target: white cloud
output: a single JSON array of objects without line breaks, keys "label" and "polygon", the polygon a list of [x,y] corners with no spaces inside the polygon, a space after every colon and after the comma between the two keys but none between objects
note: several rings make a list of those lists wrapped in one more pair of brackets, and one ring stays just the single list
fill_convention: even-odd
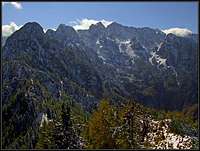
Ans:
[{"label": "white cloud", "polygon": [[192,34],[192,31],[188,29],[184,28],[172,28],[163,30],[162,31],[167,34],[171,33],[176,35],[177,36],[184,37],[189,35]]},{"label": "white cloud", "polygon": [[5,4],[8,4],[13,6],[17,9],[22,9],[22,6],[20,2],[2,2],[3,7]]},{"label": "white cloud", "polygon": [[70,22],[70,24],[73,24],[73,28],[76,30],[83,29],[81,30],[89,29],[89,27],[93,24],[97,24],[95,23],[101,22],[106,28],[110,23],[111,25],[112,21],[107,21],[103,19],[104,20],[97,20],[89,19],[85,18],[85,19],[73,21]]},{"label": "white cloud", "polygon": [[14,22],[10,22],[10,24],[8,25],[2,25],[2,35],[7,37],[8,36],[9,36],[14,32],[22,27],[22,25],[20,26],[16,25]]}]

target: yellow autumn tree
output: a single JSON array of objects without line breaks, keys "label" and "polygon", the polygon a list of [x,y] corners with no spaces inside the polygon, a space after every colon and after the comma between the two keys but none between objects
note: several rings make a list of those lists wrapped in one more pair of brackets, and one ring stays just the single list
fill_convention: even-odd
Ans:
[{"label": "yellow autumn tree", "polygon": [[111,105],[110,107],[108,100],[105,100],[105,99],[101,101],[98,108],[92,115],[88,123],[88,135],[90,146],[89,144],[88,148],[97,149],[102,149],[115,148],[115,144],[113,139],[112,138],[111,130],[110,130],[112,123],[112,118],[113,110]]}]

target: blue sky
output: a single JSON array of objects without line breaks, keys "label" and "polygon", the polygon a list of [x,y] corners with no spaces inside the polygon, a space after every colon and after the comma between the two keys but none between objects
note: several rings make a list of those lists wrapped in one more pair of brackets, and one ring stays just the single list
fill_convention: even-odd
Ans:
[{"label": "blue sky", "polygon": [[30,22],[35,21],[41,24],[43,28],[56,28],[61,23],[72,25],[72,21],[76,21],[76,24],[80,23],[76,20],[78,19],[81,20],[85,18],[100,21],[98,20],[115,21],[124,25],[138,27],[149,27],[163,29],[167,29],[177,27],[182,28],[186,28],[197,34],[198,29],[198,2],[92,2],[29,2],[22,2],[17,6],[14,4],[3,4],[2,9],[3,25],[7,25],[13,22],[18,26],[25,24],[26,22]]}]

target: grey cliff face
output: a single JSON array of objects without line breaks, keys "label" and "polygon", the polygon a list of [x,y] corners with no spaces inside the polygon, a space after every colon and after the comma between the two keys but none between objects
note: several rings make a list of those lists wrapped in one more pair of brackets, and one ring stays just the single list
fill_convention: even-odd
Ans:
[{"label": "grey cliff face", "polygon": [[[20,80],[36,80],[47,89],[48,93],[55,99],[59,99],[62,91],[71,96],[88,110],[91,110],[98,102],[101,98],[108,97],[112,100],[135,99],[146,105],[168,109],[182,109],[184,106],[193,104],[196,100],[197,94],[196,85],[197,87],[197,62],[196,58],[197,54],[197,35],[191,35],[188,37],[178,37],[172,34],[165,35],[162,31],[145,27],[143,28],[137,28],[124,26],[115,22],[105,27],[101,22],[90,26],[89,30],[80,30],[76,31],[72,27],[61,24],[55,31],[50,29],[44,34],[42,27],[37,23],[34,22],[26,24],[7,39],[3,49],[3,76],[5,91],[3,98],[8,101],[7,92],[17,89],[17,84],[14,86],[9,82],[16,78],[16,83]],[[175,106],[172,103],[177,102]]]}]

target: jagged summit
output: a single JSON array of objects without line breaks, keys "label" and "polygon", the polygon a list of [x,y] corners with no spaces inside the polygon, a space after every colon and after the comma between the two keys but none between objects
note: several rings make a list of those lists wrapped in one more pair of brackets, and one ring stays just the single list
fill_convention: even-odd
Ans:
[{"label": "jagged summit", "polygon": [[42,27],[39,23],[35,22],[29,22],[25,24],[25,25],[15,32],[9,37],[8,37],[7,41],[10,41],[11,38],[11,42],[13,39],[18,40],[23,40],[36,39],[41,40],[44,34],[43,28]]},{"label": "jagged summit", "polygon": [[105,28],[105,27],[102,22],[99,22],[95,24],[95,26],[101,28]]},{"label": "jagged summit", "polygon": [[92,24],[89,28],[90,31],[93,31],[96,30],[94,31],[99,30],[105,30],[107,28],[100,22],[99,22],[95,24]]},{"label": "jagged summit", "polygon": [[36,22],[29,22],[25,24],[20,30],[21,30],[33,33],[37,32],[44,33],[43,30],[42,26],[38,23]]},{"label": "jagged summit", "polygon": [[107,28],[114,27],[122,27],[122,25],[116,22],[113,22],[107,26]]},{"label": "jagged summit", "polygon": [[122,26],[122,25],[116,22],[113,22],[109,25],[107,26]]},{"label": "jagged summit", "polygon": [[61,24],[57,27],[56,31],[48,29],[46,33],[46,36],[49,38],[55,39],[63,42],[66,41],[78,41],[78,35],[76,31],[73,27],[65,25],[66,24]]},{"label": "jagged summit", "polygon": [[75,29],[73,27],[65,25],[66,24],[60,24],[56,30],[57,33],[62,33],[71,32],[75,33],[74,32],[76,33]]},{"label": "jagged summit", "polygon": [[50,35],[48,34],[53,34],[55,31],[51,29],[48,29],[45,34]]}]

